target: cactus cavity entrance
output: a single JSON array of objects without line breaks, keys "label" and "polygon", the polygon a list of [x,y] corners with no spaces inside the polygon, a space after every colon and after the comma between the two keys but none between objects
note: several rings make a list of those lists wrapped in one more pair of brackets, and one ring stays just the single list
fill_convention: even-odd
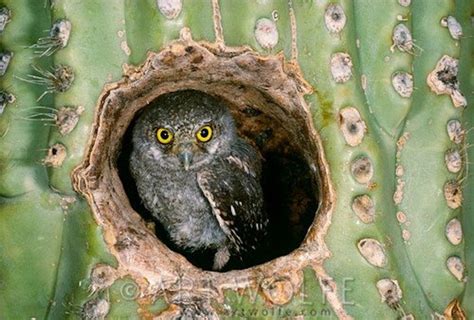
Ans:
[{"label": "cactus cavity entrance", "polygon": [[[262,156],[262,185],[264,193],[265,205],[270,220],[268,248],[245,261],[228,265],[225,269],[243,268],[258,264],[289,253],[300,245],[314,219],[318,204],[318,178],[314,160],[317,156],[311,153],[317,149],[305,149],[311,142],[304,119],[289,111],[287,106],[280,106],[268,96],[251,86],[237,85],[225,85],[225,91],[215,90],[208,92],[225,103],[230,108],[240,135],[254,146]],[[118,160],[118,172],[132,207],[148,221],[155,221],[152,216],[142,205],[128,167],[131,148],[131,132],[134,125],[130,125],[122,141],[122,148]],[[212,267],[214,251],[192,254],[181,252],[195,265],[208,270]],[[158,237],[170,247],[179,252],[168,240],[165,232],[158,223],[155,230]],[[221,85],[216,84],[218,89]]]},{"label": "cactus cavity entrance", "polygon": [[[136,281],[143,296],[166,292],[178,278],[187,277],[193,280],[193,289],[186,288],[186,294],[206,295],[223,296],[220,288],[233,289],[260,285],[260,277],[282,277],[296,289],[301,283],[302,269],[309,264],[321,267],[321,277],[325,275],[321,264],[329,255],[323,240],[330,223],[334,197],[320,140],[312,125],[312,120],[303,96],[311,91],[295,65],[285,62],[282,56],[263,57],[245,48],[229,48],[207,43],[196,43],[184,32],[181,39],[172,43],[159,53],[150,53],[142,66],[136,68],[128,67],[122,80],[107,86],[99,100],[91,141],[83,163],[73,172],[75,189],[88,199],[96,220],[103,229],[104,237],[111,252],[117,259],[117,268],[121,275],[128,275]],[[199,90],[218,97],[228,103],[238,124],[240,133],[254,143],[261,151],[266,159],[263,185],[269,199],[279,198],[280,202],[269,204],[269,214],[284,230],[274,227],[275,238],[279,239],[269,257],[284,256],[253,268],[234,272],[210,273],[196,268],[182,256],[168,249],[145,224],[143,219],[131,205],[132,196],[127,195],[128,183],[121,180],[118,168],[122,147],[127,141],[126,132],[138,111],[162,94],[183,89]],[[299,244],[301,249],[289,252]],[[312,220],[319,204],[316,220]],[[236,277],[243,277],[245,281],[236,281]],[[208,285],[212,273],[212,287]],[[179,291],[169,290],[179,296]]]}]

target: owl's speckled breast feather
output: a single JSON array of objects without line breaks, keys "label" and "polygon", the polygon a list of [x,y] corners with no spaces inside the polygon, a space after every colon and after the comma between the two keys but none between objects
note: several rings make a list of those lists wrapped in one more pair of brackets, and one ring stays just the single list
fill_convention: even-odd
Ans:
[{"label": "owl's speckled breast feather", "polygon": [[[145,163],[137,160],[137,166],[132,167],[137,183],[137,187],[145,206],[152,214],[161,223],[168,233],[173,242],[178,246],[184,249],[188,249],[192,251],[207,247],[216,249],[225,242],[226,237],[222,230],[219,228],[217,220],[213,214],[209,203],[202,193],[198,185],[196,177],[197,170],[186,171],[182,170],[171,171],[158,169],[151,173],[147,174],[141,174],[148,171],[143,168],[138,167]],[[140,157],[139,153],[131,157]]]}]

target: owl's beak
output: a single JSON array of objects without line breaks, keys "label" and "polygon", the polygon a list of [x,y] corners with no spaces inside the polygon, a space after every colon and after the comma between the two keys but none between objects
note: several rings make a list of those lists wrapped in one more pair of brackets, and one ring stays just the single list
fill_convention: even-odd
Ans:
[{"label": "owl's beak", "polygon": [[177,155],[183,165],[184,169],[187,171],[192,163],[193,158],[192,145],[190,144],[184,143],[180,145],[178,145]]},{"label": "owl's beak", "polygon": [[189,168],[192,162],[193,155],[192,154],[190,151],[184,151],[179,154],[179,157],[183,165],[185,170],[187,171]]}]

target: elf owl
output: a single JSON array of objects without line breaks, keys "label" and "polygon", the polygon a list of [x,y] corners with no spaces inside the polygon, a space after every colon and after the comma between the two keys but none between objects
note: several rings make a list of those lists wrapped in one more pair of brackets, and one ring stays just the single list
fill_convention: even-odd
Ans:
[{"label": "elf owl", "polygon": [[208,95],[198,91],[186,90],[163,95],[148,106],[138,118],[133,128],[133,148],[130,160],[130,169],[137,186],[138,193],[144,205],[165,229],[174,245],[186,252],[194,252],[202,250],[213,250],[213,270],[220,270],[225,266],[231,257],[241,258],[247,254],[256,251],[266,236],[268,220],[263,209],[263,197],[260,183],[261,161],[259,156],[252,146],[237,135],[235,124],[229,110],[223,103]]}]

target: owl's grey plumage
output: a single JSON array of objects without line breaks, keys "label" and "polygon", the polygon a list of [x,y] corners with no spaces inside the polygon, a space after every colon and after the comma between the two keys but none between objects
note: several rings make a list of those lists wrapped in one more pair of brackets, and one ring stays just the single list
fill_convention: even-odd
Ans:
[{"label": "owl's grey plumage", "polygon": [[225,266],[231,256],[239,257],[258,248],[266,235],[268,221],[263,209],[263,196],[260,182],[261,160],[252,146],[238,136],[232,117],[227,107],[213,97],[198,91],[186,90],[161,96],[143,111],[135,123],[132,140],[133,148],[130,159],[130,168],[137,185],[138,192],[145,206],[164,227],[173,243],[182,250],[192,252],[207,249],[215,250],[213,269],[218,270]]}]

